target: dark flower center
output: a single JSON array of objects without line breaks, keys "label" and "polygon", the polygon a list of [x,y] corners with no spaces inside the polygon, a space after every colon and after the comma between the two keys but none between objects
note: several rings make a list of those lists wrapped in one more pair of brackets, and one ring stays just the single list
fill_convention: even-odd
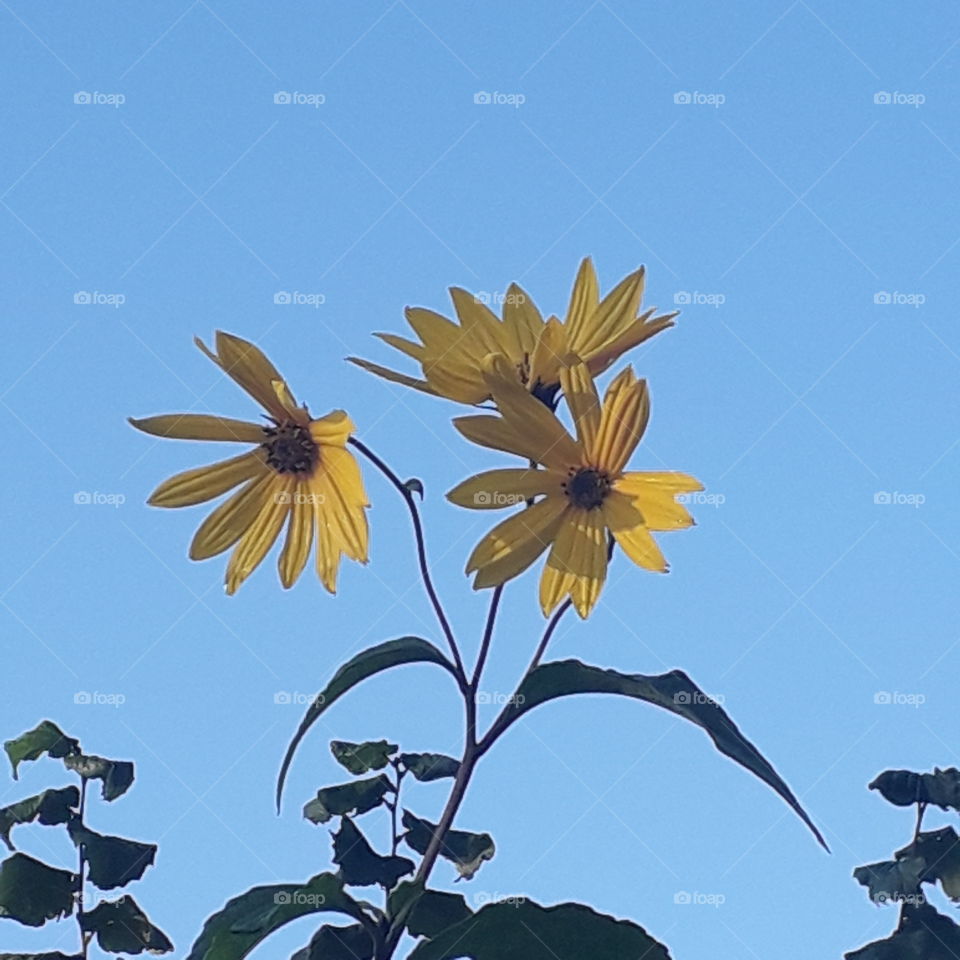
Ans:
[{"label": "dark flower center", "polygon": [[264,427],[264,431],[267,437],[263,445],[267,453],[267,463],[279,473],[303,473],[312,471],[317,461],[319,451],[307,428],[291,422],[284,422],[274,426]]},{"label": "dark flower center", "polygon": [[606,473],[590,468],[571,469],[567,480],[562,485],[568,497],[574,505],[582,509],[589,510],[600,506],[611,490],[611,479]]}]

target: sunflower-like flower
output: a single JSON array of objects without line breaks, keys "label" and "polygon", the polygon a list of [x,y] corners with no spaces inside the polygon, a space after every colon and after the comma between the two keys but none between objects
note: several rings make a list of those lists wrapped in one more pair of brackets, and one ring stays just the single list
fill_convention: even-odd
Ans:
[{"label": "sunflower-like flower", "polygon": [[601,300],[593,263],[588,257],[581,262],[564,323],[552,316],[546,322],[531,298],[516,284],[511,284],[504,299],[502,320],[479,298],[458,287],[449,290],[460,325],[426,308],[406,308],[406,318],[421,342],[386,333],[377,333],[379,338],[421,364],[422,380],[352,356],[348,360],[383,378],[431,394],[470,404],[478,404],[492,398],[482,368],[485,357],[496,352],[508,358],[512,377],[550,407],[554,405],[562,359],[571,353],[580,357],[594,377],[609,367],[619,356],[672,325],[676,312],[655,317],[656,307],[638,315],[646,275],[643,266],[625,278]]},{"label": "sunflower-like flower", "polygon": [[293,586],[306,564],[315,537],[316,541],[316,569],[321,582],[333,594],[341,555],[366,563],[368,551],[367,500],[358,463],[345,445],[355,427],[343,409],[312,419],[305,405],[298,406],[285,381],[265,355],[254,344],[218,330],[213,353],[197,338],[196,345],[266,410],[266,425],[190,412],[129,420],[132,425],[146,433],[168,438],[253,443],[255,448],[238,456],[177,474],[158,486],[147,502],[158,507],[182,507],[209,501],[243,485],[207,517],[194,535],[188,556],[194,560],[205,560],[233,547],[225,578],[227,594],[233,594],[264,558],[287,523],[285,543],[279,558],[279,575],[284,588]]},{"label": "sunflower-like flower", "polygon": [[467,416],[453,420],[462,434],[478,444],[518,455],[546,468],[495,469],[471,477],[446,494],[453,503],[473,509],[494,509],[525,502],[533,504],[504,520],[483,537],[468,559],[467,573],[476,573],[474,589],[500,585],[524,571],[552,544],[540,583],[540,602],[545,617],[568,595],[581,618],[586,618],[597,601],[606,576],[609,535],[636,564],[651,571],[667,572],[668,566],[650,531],[682,530],[695,522],[675,496],[704,489],[692,475],[675,472],[625,472],[626,464],[643,435],[650,415],[646,381],[637,379],[629,366],[613,380],[601,404],[587,365],[573,359],[559,371],[561,385],[576,426],[576,441],[555,415],[518,384],[508,363],[501,356],[490,356],[484,364],[485,381],[501,416]]}]

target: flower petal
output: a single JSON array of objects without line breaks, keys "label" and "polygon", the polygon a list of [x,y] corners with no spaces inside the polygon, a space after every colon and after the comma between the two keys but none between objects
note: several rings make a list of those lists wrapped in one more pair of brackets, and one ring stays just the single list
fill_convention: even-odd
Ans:
[{"label": "flower petal", "polygon": [[326,514],[325,494],[321,492],[321,486],[314,477],[308,482],[314,518],[314,527],[316,535],[316,544],[315,561],[317,575],[330,594],[335,594],[338,569],[341,552],[334,540],[334,536]]},{"label": "flower petal", "polygon": [[569,354],[567,335],[563,326],[556,317],[552,317],[541,327],[530,361],[530,384],[550,386],[558,383],[561,361]]},{"label": "flower petal", "polygon": [[265,497],[269,496],[269,489],[276,475],[272,470],[250,480],[243,487],[215,509],[204,521],[195,533],[189,549],[189,557],[193,560],[207,559],[226,550],[239,540],[263,506]]},{"label": "flower petal", "polygon": [[588,326],[577,340],[571,342],[571,348],[584,357],[591,355],[605,343],[619,336],[630,323],[636,318],[643,293],[645,270],[641,267],[621,280],[599,303]]},{"label": "flower petal", "polygon": [[562,495],[559,476],[549,471],[529,468],[513,468],[486,471],[467,479],[446,494],[448,500],[460,506],[475,509],[499,509],[520,504],[541,494]]},{"label": "flower petal", "polygon": [[702,490],[702,485],[694,478],[686,474],[663,472],[629,472],[614,482],[614,491],[627,496],[636,508],[641,512],[645,526],[653,531],[666,531],[682,529],[692,526],[695,522],[683,504],[676,501],[675,497],[680,494]]},{"label": "flower petal", "polygon": [[388,333],[378,332],[373,335],[394,348],[416,360],[420,360],[424,353],[424,349],[423,345],[402,337]]},{"label": "flower petal", "polygon": [[505,330],[511,337],[511,347],[516,344],[518,359],[531,358],[544,324],[543,318],[531,297],[515,282],[509,286],[503,308],[503,323]]},{"label": "flower petal", "polygon": [[309,431],[312,439],[319,444],[329,444],[344,447],[351,435],[357,428],[345,410],[337,409],[322,417],[312,420],[309,425]]},{"label": "flower petal", "polygon": [[259,444],[265,440],[264,428],[256,423],[202,414],[183,413],[149,417],[140,419],[128,418],[128,422],[136,428],[146,433],[165,438],[254,443]]},{"label": "flower petal", "polygon": [[649,398],[646,380],[637,380],[631,368],[627,367],[610,385],[604,397],[600,428],[597,435],[595,449],[592,453],[595,465],[614,476],[621,472],[638,444],[646,428],[649,417]]},{"label": "flower petal", "polygon": [[476,296],[461,288],[451,287],[449,292],[460,323],[463,336],[469,339],[472,354],[479,359],[490,353],[507,353],[509,347],[508,338],[504,335],[501,322],[488,306],[479,300]]},{"label": "flower petal", "polygon": [[474,590],[501,584],[521,573],[537,559],[552,541],[566,509],[566,500],[560,497],[549,497],[512,515],[494,527],[481,539],[468,560],[467,573],[476,572]]},{"label": "flower petal", "polygon": [[638,318],[617,337],[602,344],[586,358],[591,373],[596,376],[603,372],[617,359],[625,353],[667,328],[674,326],[674,319],[679,312],[673,312],[650,319],[656,308],[646,312],[642,317]]},{"label": "flower petal", "polygon": [[322,514],[334,536],[334,543],[339,539],[342,551],[355,560],[366,564],[368,557],[368,526],[364,509],[367,501],[358,464],[350,452],[342,448],[325,446],[321,448],[320,467],[313,482],[324,498]]},{"label": "flower petal", "polygon": [[259,448],[234,458],[179,473],[160,484],[147,501],[153,506],[170,508],[188,506],[214,499],[241,483],[263,473],[267,469],[262,452]]},{"label": "flower petal", "polygon": [[600,510],[581,510],[572,508],[567,512],[544,568],[540,585],[540,601],[544,615],[549,616],[565,596],[569,595],[579,616],[585,620],[598,598],[606,576],[607,550],[604,519]]},{"label": "flower petal", "polygon": [[568,342],[573,350],[573,344],[582,343],[589,338],[590,326],[599,302],[599,294],[596,274],[591,258],[587,257],[581,262],[572,292],[566,318],[565,329]]},{"label": "flower petal", "polygon": [[561,387],[575,423],[579,442],[586,452],[588,458],[595,456],[596,439],[601,420],[601,405],[593,380],[586,366],[582,362],[560,368]]},{"label": "flower petal", "polygon": [[284,547],[279,557],[279,571],[281,582],[285,588],[290,588],[297,581],[307,562],[313,538],[314,522],[314,506],[307,481],[295,485]]},{"label": "flower petal", "polygon": [[644,524],[644,517],[636,507],[626,496],[614,491],[605,500],[601,509],[605,520],[619,545],[630,559],[643,568],[656,572],[667,573],[669,567],[660,549]]},{"label": "flower petal", "polygon": [[357,357],[346,357],[348,361],[384,379],[431,394],[436,393],[425,380],[421,380]]},{"label": "flower petal", "polygon": [[275,476],[269,490],[269,495],[264,498],[259,513],[243,534],[233,552],[227,567],[225,583],[227,595],[232,595],[262,561],[273,545],[291,508],[293,486],[296,482],[293,478]]},{"label": "flower petal", "polygon": [[476,444],[516,455],[528,460],[535,459],[533,455],[536,446],[529,444],[526,438],[520,436],[503,418],[491,415],[474,415],[454,418],[452,422],[456,429],[467,439]]}]

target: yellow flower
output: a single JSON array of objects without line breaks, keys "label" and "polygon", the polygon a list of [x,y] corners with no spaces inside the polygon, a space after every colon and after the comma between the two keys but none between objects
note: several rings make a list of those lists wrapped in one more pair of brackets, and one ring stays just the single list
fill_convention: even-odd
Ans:
[{"label": "yellow flower", "polygon": [[560,369],[561,386],[576,425],[577,440],[573,439],[555,415],[519,385],[503,357],[490,357],[485,367],[486,382],[502,416],[457,417],[453,422],[467,438],[479,444],[522,456],[546,469],[524,468],[489,470],[465,481],[446,495],[454,504],[475,509],[494,509],[543,497],[496,526],[480,541],[468,560],[467,573],[476,573],[474,589],[499,585],[523,572],[552,544],[540,583],[540,603],[546,617],[569,595],[580,617],[586,618],[597,600],[606,576],[609,534],[634,562],[650,571],[667,572],[667,563],[650,533],[688,528],[694,521],[675,495],[704,489],[692,475],[674,472],[623,472],[645,430],[650,412],[646,382],[637,378],[628,366],[607,389],[602,406],[586,364],[576,362]]},{"label": "yellow flower", "polygon": [[422,380],[352,356],[348,360],[383,378],[429,393],[464,403],[478,404],[492,398],[481,365],[490,353],[504,354],[512,369],[512,376],[551,408],[555,403],[562,357],[577,355],[595,377],[627,351],[672,325],[677,312],[654,317],[655,307],[638,316],[646,274],[643,267],[630,274],[601,300],[593,262],[587,257],[580,265],[564,323],[551,316],[546,322],[532,300],[517,284],[511,284],[504,298],[502,321],[479,298],[458,287],[449,290],[460,325],[426,308],[406,308],[406,318],[421,342],[382,332],[375,335],[421,364]]},{"label": "yellow flower", "polygon": [[238,337],[217,331],[215,354],[196,338],[198,347],[267,411],[267,425],[200,414],[176,414],[129,420],[132,425],[149,434],[170,438],[251,443],[257,446],[239,456],[178,474],[159,485],[147,502],[158,507],[185,507],[214,499],[242,484],[239,490],[215,509],[197,530],[188,552],[192,560],[207,559],[233,547],[225,578],[227,594],[232,594],[268,554],[286,521],[286,540],[278,561],[282,586],[290,588],[303,571],[316,536],[316,570],[328,591],[334,593],[341,553],[365,564],[368,552],[368,527],[364,508],[368,506],[359,467],[346,444],[355,427],[345,411],[337,410],[314,420],[304,406],[297,405],[285,381],[258,347]]}]

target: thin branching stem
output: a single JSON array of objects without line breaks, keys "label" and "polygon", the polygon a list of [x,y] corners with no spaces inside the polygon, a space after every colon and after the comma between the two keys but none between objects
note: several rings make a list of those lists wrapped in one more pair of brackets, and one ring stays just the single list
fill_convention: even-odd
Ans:
[{"label": "thin branching stem", "polygon": [[461,691],[465,693],[468,686],[466,674],[461,655],[453,632],[433,584],[427,560],[424,535],[418,508],[411,490],[399,478],[389,466],[366,445],[355,437],[351,437],[349,442],[383,473],[403,497],[411,516],[416,541],[419,567],[424,586],[437,617],[441,629],[453,656]]},{"label": "thin branching stem", "polygon": [[[84,903],[84,876],[86,864],[85,850],[82,842],[78,843],[79,857],[77,894],[77,919],[80,932],[81,950],[81,956],[87,960],[89,939],[83,927]],[[79,809],[78,814],[80,826],[84,826],[85,807],[87,780],[81,776]]]}]

